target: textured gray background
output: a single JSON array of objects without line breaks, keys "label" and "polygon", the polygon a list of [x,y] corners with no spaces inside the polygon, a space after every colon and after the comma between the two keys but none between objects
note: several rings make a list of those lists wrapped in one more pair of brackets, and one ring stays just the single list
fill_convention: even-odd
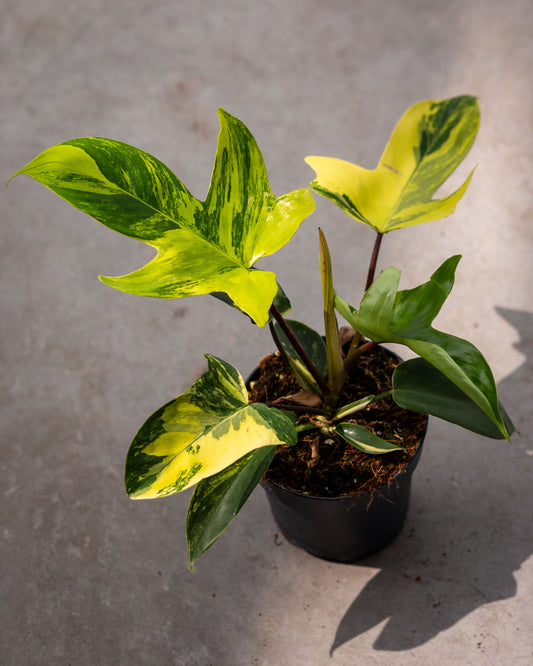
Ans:
[{"label": "textured gray background", "polygon": [[[2,458],[0,557],[0,662],[9,666],[52,665],[253,665],[532,664],[531,430],[533,326],[532,281],[532,4],[526,0],[450,0],[440,3],[420,0],[156,1],[158,0],[0,1],[1,182],[46,147],[80,135],[108,136],[139,146],[167,163],[199,199],[207,192],[218,132],[218,105],[242,119],[257,137],[277,195],[306,184],[313,175],[302,159],[309,154],[335,155],[373,168],[398,117],[415,101],[467,93],[480,95],[482,124],[475,147],[447,191],[479,163],[472,185],[453,218],[386,236],[380,266],[394,264],[403,270],[403,287],[421,283],[449,254],[463,253],[455,290],[438,321],[439,327],[473,340],[492,363],[502,396],[522,434],[511,446],[469,434],[442,422],[433,424],[414,484],[411,513],[403,533],[390,548],[354,567],[323,562],[297,550],[279,538],[262,492],[257,490],[227,534],[198,564],[194,576],[188,571],[184,527],[188,494],[150,502],[131,502],[122,491],[123,460],[132,437],[146,416],[187,387],[204,368],[203,352],[211,352],[237,365],[245,375],[272,346],[267,331],[251,327],[240,315],[206,297],[177,301],[141,299],[111,290],[97,281],[97,274],[118,275],[137,268],[152,255],[148,247],[105,229],[30,180],[18,177],[1,195],[2,347]],[[317,257],[317,225],[324,227],[332,250],[336,285],[356,303],[374,236],[322,199],[291,245],[261,265],[276,270],[295,303],[294,316],[320,328],[321,312]]]}]

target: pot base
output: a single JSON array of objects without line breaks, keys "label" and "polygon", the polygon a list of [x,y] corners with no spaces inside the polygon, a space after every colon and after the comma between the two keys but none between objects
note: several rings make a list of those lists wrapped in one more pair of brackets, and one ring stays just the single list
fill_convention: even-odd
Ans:
[{"label": "pot base", "polygon": [[386,547],[399,533],[406,519],[409,504],[412,475],[421,455],[423,439],[402,473],[397,475],[389,485],[379,488],[372,493],[365,493],[359,496],[327,497],[310,496],[286,489],[274,482],[267,480],[261,482],[266,492],[273,515],[282,533],[289,542],[315,556],[326,560],[347,563],[362,559]]}]

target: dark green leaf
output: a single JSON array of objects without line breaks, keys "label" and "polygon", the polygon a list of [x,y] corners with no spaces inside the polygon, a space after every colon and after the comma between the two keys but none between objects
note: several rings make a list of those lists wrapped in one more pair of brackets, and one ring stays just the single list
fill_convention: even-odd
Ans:
[{"label": "dark green leaf", "polygon": [[199,482],[194,491],[189,506],[187,518],[187,537],[191,570],[195,561],[218,539],[231,523],[254,489],[268,468],[276,450],[275,445],[253,451],[220,472]]},{"label": "dark green leaf", "polygon": [[[441,372],[422,358],[417,358],[405,362],[396,368],[393,375],[393,397],[397,404],[405,409],[429,414],[454,423],[479,434],[496,439],[504,439],[504,436],[489,417],[462,391]],[[505,411],[500,404],[502,416],[509,434],[514,433],[514,426]]]}]

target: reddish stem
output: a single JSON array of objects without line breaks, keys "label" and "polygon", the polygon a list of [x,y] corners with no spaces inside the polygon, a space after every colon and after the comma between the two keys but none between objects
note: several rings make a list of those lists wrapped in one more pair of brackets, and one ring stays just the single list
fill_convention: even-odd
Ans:
[{"label": "reddish stem", "polygon": [[383,233],[378,233],[375,241],[371,258],[368,271],[367,280],[365,288],[365,293],[369,288],[374,280],[375,270],[383,236]]},{"label": "reddish stem", "polygon": [[377,342],[369,341],[360,346],[350,350],[344,362],[346,372],[350,368],[354,361],[362,355],[377,346]]},{"label": "reddish stem", "polygon": [[[380,250],[383,234],[378,232],[375,241],[369,265],[366,284],[365,287],[365,293],[369,289],[373,282],[378,258]],[[354,336],[344,363],[345,370],[347,370],[355,359],[363,352],[358,350],[365,348],[364,351],[366,351],[366,344],[359,348],[358,347],[361,335],[355,330]]]},{"label": "reddish stem", "polygon": [[318,385],[323,395],[327,395],[330,391],[330,390],[326,382],[290,328],[276,306],[272,304],[270,311],[272,315],[292,345],[294,349]]}]

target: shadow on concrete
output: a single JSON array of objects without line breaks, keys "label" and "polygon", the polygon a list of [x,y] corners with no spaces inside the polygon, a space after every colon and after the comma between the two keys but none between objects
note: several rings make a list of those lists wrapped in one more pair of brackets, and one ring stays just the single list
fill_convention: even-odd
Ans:
[{"label": "shadow on concrete", "polygon": [[[403,532],[389,548],[358,564],[381,568],[380,572],[367,584],[351,605],[340,622],[330,652],[388,619],[372,647],[385,651],[409,650],[425,643],[484,604],[513,597],[518,589],[513,574],[533,552],[532,507],[530,477],[527,471],[532,459],[527,450],[529,432],[514,434],[512,448],[503,441],[500,446],[487,447],[487,440],[482,438],[464,441],[451,442],[456,472],[440,475],[424,488],[415,482],[411,513]],[[533,313],[497,308],[498,313],[520,332],[520,340],[514,345],[526,358],[521,366],[501,382],[498,388],[502,402],[508,406],[518,431],[523,428],[530,409],[533,348]],[[434,497],[427,497],[433,491]]]}]

